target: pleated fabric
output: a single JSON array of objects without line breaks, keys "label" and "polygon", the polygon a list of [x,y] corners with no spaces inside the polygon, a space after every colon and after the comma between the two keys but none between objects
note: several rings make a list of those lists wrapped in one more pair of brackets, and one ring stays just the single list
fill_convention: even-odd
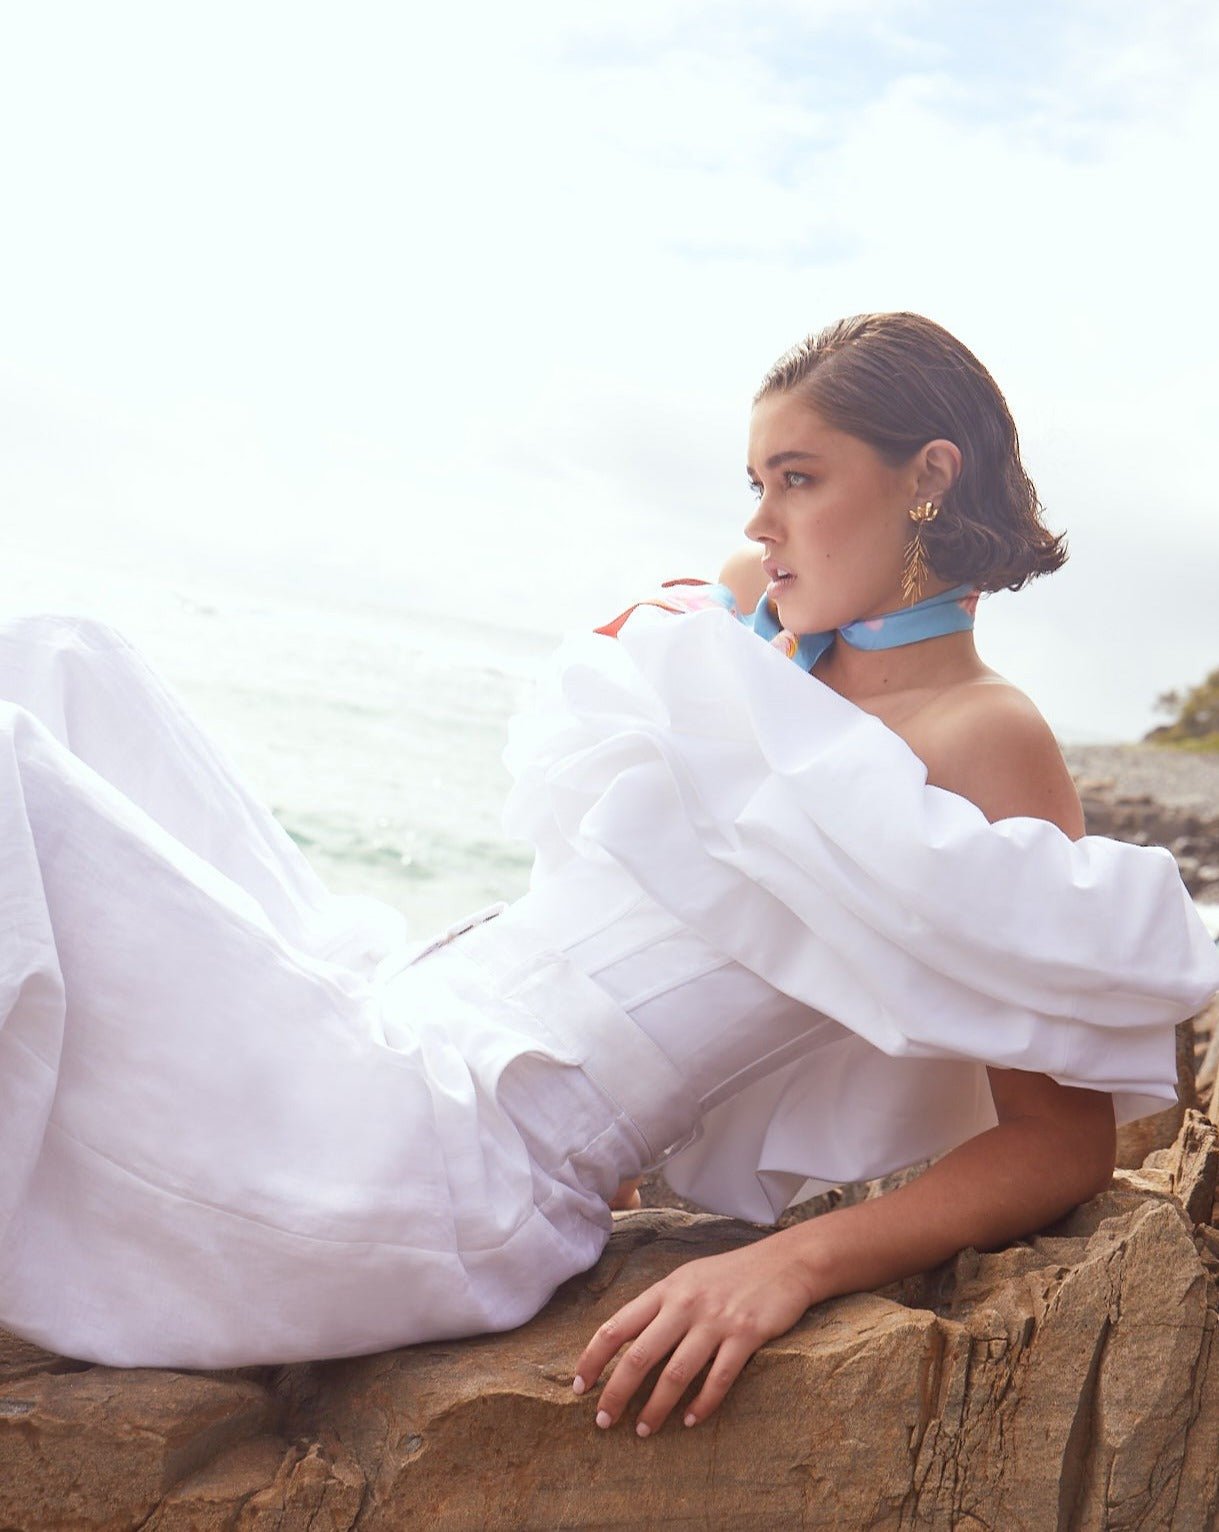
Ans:
[{"label": "pleated fabric", "polygon": [[697,1140],[667,1162],[673,1187],[707,1207],[769,1221],[793,1198],[841,1181],[878,1175],[952,1146],[995,1122],[983,1071],[986,1066],[1044,1072],[1065,1085],[1109,1091],[1119,1125],[1175,1100],[1175,1024],[1200,1010],[1219,987],[1219,955],[1166,848],[1134,846],[1092,834],[1074,842],[1052,823],[1024,816],[991,823],[970,800],[928,784],[924,765],[896,733],[759,640],[730,613],[713,606],[680,615],[642,604],[616,633],[568,634],[543,676],[536,708],[512,721],[504,759],[514,779],[504,813],[504,829],[536,846],[533,886],[543,888],[573,863],[614,865],[674,919],[780,991],[839,1023],[846,1032],[713,1107]]}]

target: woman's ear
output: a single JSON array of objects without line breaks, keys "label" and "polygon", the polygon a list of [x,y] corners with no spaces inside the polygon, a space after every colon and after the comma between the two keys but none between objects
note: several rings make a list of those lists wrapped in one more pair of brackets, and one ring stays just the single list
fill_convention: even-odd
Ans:
[{"label": "woman's ear", "polygon": [[920,498],[938,501],[950,490],[960,476],[963,461],[960,449],[952,442],[946,439],[936,439],[924,445],[919,455],[919,464],[917,492]]}]

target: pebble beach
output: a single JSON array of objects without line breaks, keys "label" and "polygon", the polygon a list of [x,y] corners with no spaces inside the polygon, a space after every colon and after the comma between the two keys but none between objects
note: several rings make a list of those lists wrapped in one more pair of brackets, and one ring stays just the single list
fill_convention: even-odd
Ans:
[{"label": "pebble beach", "polygon": [[1115,743],[1111,744],[1062,745],[1063,753],[1078,785],[1097,784],[1097,791],[1123,797],[1149,796],[1162,804],[1212,815],[1219,814],[1219,752],[1188,751],[1168,746],[1139,743]]},{"label": "pebble beach", "polygon": [[1213,933],[1219,913],[1219,753],[1146,743],[1063,745],[1063,753],[1080,792],[1088,831],[1140,844],[1166,845],[1176,857],[1184,883],[1201,907]]}]

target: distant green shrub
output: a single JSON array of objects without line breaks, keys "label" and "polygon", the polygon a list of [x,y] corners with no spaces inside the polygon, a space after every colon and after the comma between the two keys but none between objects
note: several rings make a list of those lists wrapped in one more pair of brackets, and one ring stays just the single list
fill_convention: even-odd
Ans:
[{"label": "distant green shrub", "polygon": [[1144,737],[1145,741],[1198,750],[1219,750],[1219,669],[1215,669],[1202,682],[1183,693],[1174,690],[1164,693],[1156,699],[1155,710],[1175,715],[1170,723],[1153,728]]}]

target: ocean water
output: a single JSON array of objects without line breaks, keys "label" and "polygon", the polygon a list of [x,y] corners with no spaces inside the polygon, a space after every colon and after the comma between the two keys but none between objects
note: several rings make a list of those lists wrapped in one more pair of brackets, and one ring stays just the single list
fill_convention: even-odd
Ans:
[{"label": "ocean water", "polygon": [[[509,717],[531,700],[533,668],[555,640],[390,611],[294,608],[281,603],[197,607],[188,624],[200,642],[165,651],[166,667],[238,767],[334,891],[370,893],[403,910],[415,935],[424,935],[466,911],[525,891],[533,853],[527,844],[507,841],[499,827],[500,808],[511,781],[500,759]],[[222,624],[227,628],[224,666],[206,653],[206,631]]]},{"label": "ocean water", "polygon": [[[288,831],[333,892],[370,894],[403,911],[413,937],[425,937],[459,916],[498,899],[512,900],[527,889],[533,850],[503,835],[499,815],[511,781],[501,758],[510,717],[531,703],[540,666],[561,638],[561,630],[534,629],[433,611],[354,589],[350,582],[254,583],[235,572],[174,572],[89,559],[55,559],[13,551],[8,558],[0,609],[86,611],[112,622],[132,639],[211,734],[223,754]],[[1213,935],[1219,936],[1219,905],[1199,906]],[[613,613],[599,610],[589,626]]]},{"label": "ocean water", "polygon": [[352,592],[254,588],[231,578],[160,578],[144,569],[78,567],[29,557],[7,573],[2,606],[11,610],[81,611],[104,617],[132,640],[199,720],[254,793],[269,806],[333,892],[370,894],[402,910],[417,938],[494,899],[512,899],[527,889],[533,850],[502,835],[499,814],[511,780],[501,760],[509,718],[532,700],[537,667],[561,636],[377,603]]}]

